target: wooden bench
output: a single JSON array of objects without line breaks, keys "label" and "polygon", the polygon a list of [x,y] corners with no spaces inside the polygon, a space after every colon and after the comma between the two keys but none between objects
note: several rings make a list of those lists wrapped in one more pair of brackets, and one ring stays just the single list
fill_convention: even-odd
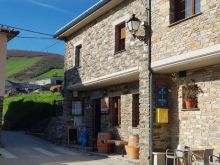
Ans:
[{"label": "wooden bench", "polygon": [[124,146],[129,144],[128,143],[127,141],[119,140],[101,140],[101,143],[108,144],[114,144],[116,146],[121,147],[122,158],[123,156],[124,158]]}]

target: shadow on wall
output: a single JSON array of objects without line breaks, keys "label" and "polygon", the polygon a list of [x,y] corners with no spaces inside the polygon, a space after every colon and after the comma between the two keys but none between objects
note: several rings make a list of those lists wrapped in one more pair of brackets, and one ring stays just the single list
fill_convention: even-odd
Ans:
[{"label": "shadow on wall", "polygon": [[48,119],[53,115],[53,107],[51,104],[45,103],[39,103],[30,101],[26,102],[23,101],[25,100],[18,100],[20,101],[15,101],[10,103],[8,107],[8,111],[6,113],[4,117],[3,129],[8,130],[25,130],[29,129],[38,123],[43,120]]}]

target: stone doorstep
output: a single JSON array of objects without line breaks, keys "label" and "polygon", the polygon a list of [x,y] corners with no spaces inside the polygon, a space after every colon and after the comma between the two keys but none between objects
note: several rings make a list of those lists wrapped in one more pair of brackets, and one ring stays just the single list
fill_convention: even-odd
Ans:
[{"label": "stone doorstep", "polygon": [[122,155],[116,154],[111,154],[103,153],[95,152],[91,152],[91,154],[98,155],[98,156],[102,156],[112,159],[114,159],[129,162],[127,163],[132,163],[132,165],[140,165],[140,160],[138,159],[134,159],[130,158],[126,155],[125,154],[123,158]]}]

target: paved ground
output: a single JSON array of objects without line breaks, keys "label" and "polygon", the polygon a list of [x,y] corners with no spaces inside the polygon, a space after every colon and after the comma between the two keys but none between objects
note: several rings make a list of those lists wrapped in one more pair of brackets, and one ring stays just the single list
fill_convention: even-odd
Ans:
[{"label": "paved ground", "polygon": [[2,131],[2,142],[6,148],[0,148],[0,154],[3,154],[0,157],[0,165],[128,165],[128,163],[123,161],[118,160],[99,156],[91,154],[79,152],[75,150],[70,149],[54,145],[40,139],[32,136],[26,135],[22,132],[8,132]]}]

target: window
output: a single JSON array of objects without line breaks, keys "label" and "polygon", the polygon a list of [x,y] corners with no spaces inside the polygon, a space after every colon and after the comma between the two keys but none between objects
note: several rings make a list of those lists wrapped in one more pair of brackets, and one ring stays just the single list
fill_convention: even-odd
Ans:
[{"label": "window", "polygon": [[82,45],[80,45],[76,47],[75,52],[75,67],[80,67],[81,65],[81,53]]},{"label": "window", "polygon": [[201,88],[197,85],[189,85],[187,86],[183,86],[182,88],[183,104],[183,109],[192,109],[196,108],[197,110],[198,106],[198,94],[202,92]]},{"label": "window", "polygon": [[139,124],[139,94],[133,94],[132,97],[132,127],[137,127]]},{"label": "window", "polygon": [[112,97],[114,98],[110,98],[111,111],[112,125],[113,126],[119,126],[120,128],[121,122],[121,98],[119,97]]},{"label": "window", "polygon": [[72,115],[76,116],[80,116],[83,115],[82,101],[77,101],[79,100],[75,101],[72,101]]},{"label": "window", "polygon": [[123,23],[117,26],[116,27],[116,34],[115,39],[116,37],[115,46],[115,51],[116,53],[121,51],[125,50],[125,44],[126,34],[126,30],[125,23]]},{"label": "window", "polygon": [[172,4],[174,4],[173,11],[174,9],[174,21],[172,22],[175,22],[186,18],[194,15],[200,13],[200,0],[172,0]]}]

